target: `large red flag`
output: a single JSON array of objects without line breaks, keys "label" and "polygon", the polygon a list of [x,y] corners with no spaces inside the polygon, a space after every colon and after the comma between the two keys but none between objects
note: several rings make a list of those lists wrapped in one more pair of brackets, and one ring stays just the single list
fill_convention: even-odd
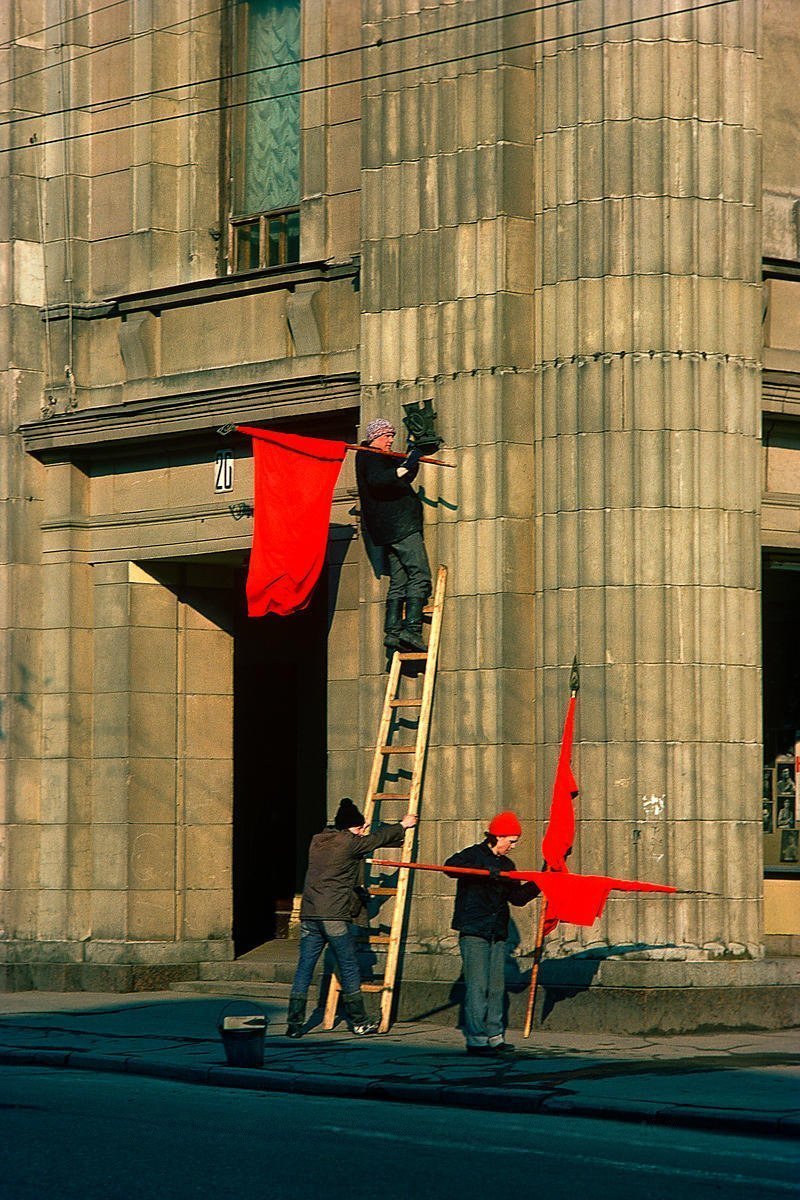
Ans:
[{"label": "large red flag", "polygon": [[[571,768],[571,758],[574,729],[574,714],[578,684],[577,664],[573,663],[572,692],[569,702],[562,735],[561,746],[553,788],[549,821],[542,842],[542,851],[546,867],[550,872],[569,874],[566,859],[573,846],[575,831],[575,818],[573,800],[578,793],[578,786]],[[554,898],[545,890],[546,904],[542,936],[549,934],[561,920],[571,920],[563,915],[563,909],[554,903]],[[598,911],[602,911],[603,900]]]},{"label": "large red flag", "polygon": [[307,607],[323,566],[327,544],[333,493],[346,450],[344,442],[280,433],[247,426],[238,426],[237,430],[253,438],[254,474],[254,533],[246,589],[249,616],[287,615]]}]

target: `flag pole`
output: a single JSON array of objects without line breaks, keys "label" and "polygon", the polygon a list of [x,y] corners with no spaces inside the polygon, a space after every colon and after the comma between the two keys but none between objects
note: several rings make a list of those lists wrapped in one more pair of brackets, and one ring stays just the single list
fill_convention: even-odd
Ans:
[{"label": "flag pole", "polygon": [[[343,443],[346,450],[358,452],[367,452],[404,461],[408,456],[407,452],[384,451],[375,447],[357,444]],[[221,436],[226,436],[234,431],[247,432],[254,429],[263,434],[268,434],[271,430],[258,427],[240,426],[236,424],[227,424],[217,428],[217,433]],[[452,464],[432,457],[424,456],[417,461],[454,469],[456,464]]]},{"label": "flag pole", "polygon": [[543,949],[545,920],[547,901],[543,892],[540,896],[538,922],[529,990],[525,1020],[523,1032],[523,1037],[527,1039],[531,1031],[538,981],[539,967]]},{"label": "flag pole", "polygon": [[[542,955],[545,932],[545,920],[547,901],[543,892],[540,899],[538,921],[535,942],[525,1021],[523,1031],[523,1036],[526,1040],[530,1034],[533,1021],[534,1010],[538,984],[539,968]],[[579,689],[579,676],[577,660],[575,655],[570,674],[570,698],[574,700]],[[547,870],[546,862],[543,869]]]},{"label": "flag pole", "polygon": [[[345,449],[357,452],[367,452],[400,460],[404,460],[408,457],[407,453],[381,450],[375,447],[345,443]],[[432,457],[423,456],[417,461],[454,469],[455,465]]]}]

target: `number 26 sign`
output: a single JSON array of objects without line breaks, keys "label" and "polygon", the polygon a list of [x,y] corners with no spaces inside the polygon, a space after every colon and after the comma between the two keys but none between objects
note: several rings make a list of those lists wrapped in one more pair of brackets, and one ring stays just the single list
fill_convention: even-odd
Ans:
[{"label": "number 26 sign", "polygon": [[216,453],[214,464],[214,493],[221,493],[233,491],[234,466],[232,450],[221,450]]}]

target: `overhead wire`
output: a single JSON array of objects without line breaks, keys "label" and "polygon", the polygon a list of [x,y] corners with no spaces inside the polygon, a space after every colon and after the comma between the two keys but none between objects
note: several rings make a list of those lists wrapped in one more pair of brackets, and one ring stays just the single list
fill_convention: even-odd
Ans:
[{"label": "overhead wire", "polygon": [[[84,20],[113,8],[130,3],[130,0],[112,0],[112,2],[91,11],[78,14],[64,19],[25,33],[25,38],[33,38],[56,29],[61,29],[67,25],[80,20]],[[16,38],[0,44],[0,50],[16,48],[22,44]]]},{"label": "overhead wire", "polygon": [[[437,28],[400,35],[394,38],[381,39],[373,44],[350,46],[314,55],[296,57],[279,63],[232,72],[227,72],[139,92],[73,106],[68,111],[97,115],[120,106],[190,88],[214,84],[227,80],[233,81],[297,65],[304,66],[375,48],[382,48],[422,39],[445,35],[519,17],[580,4],[586,0],[550,0],[546,4],[534,5],[485,17],[474,18]],[[576,32],[565,33],[541,40],[547,42],[637,24],[660,20],[738,2],[740,0],[711,0],[705,4],[694,4],[673,12],[652,14]],[[71,59],[73,63],[109,47],[172,29],[221,11],[225,6],[220,5],[164,26],[155,27],[91,49]],[[0,129],[27,121],[41,119],[50,114],[29,114],[0,122]],[[12,83],[53,68],[56,64],[50,64],[32,71],[9,77],[0,83]],[[343,84],[360,80],[338,81]],[[260,98],[249,102],[261,102]]]},{"label": "overhead wire", "polygon": [[[158,32],[166,32],[185,24],[196,18],[213,15],[222,11],[227,5],[223,3],[195,16],[180,19],[164,26],[152,27],[98,44],[73,57],[72,62],[77,62],[113,47],[129,43]],[[53,69],[56,64],[48,64],[1,80],[0,83],[10,83],[26,79]],[[13,48],[20,44],[13,41],[4,48]],[[117,2],[130,3],[130,0],[117,0]],[[83,14],[85,18],[96,14]],[[103,12],[106,8],[101,8],[96,12]],[[106,7],[115,7],[114,3]],[[51,29],[55,26],[48,26],[47,29]]]},{"label": "overhead wire", "polygon": [[[461,54],[424,63],[416,63],[411,65],[304,87],[263,97],[258,97],[200,108],[188,113],[177,113],[130,122],[102,129],[74,133],[65,138],[52,138],[41,141],[34,135],[25,143],[0,148],[0,155],[26,149],[30,145],[48,146],[113,133],[226,111],[255,104],[264,104],[281,99],[312,94],[322,91],[329,92],[336,88],[391,78],[413,72],[418,73],[445,66],[517,50],[541,46],[588,35],[676,17],[740,2],[740,0],[708,0],[707,3],[694,4],[662,14],[651,14],[571,32],[553,35]],[[36,114],[23,118],[15,118],[14,122],[39,119],[53,114]],[[516,16],[542,9],[526,9],[502,16]],[[165,89],[169,91],[200,85],[188,83]],[[431,31],[406,36],[417,38],[429,35]],[[109,103],[114,108],[126,102],[120,99]],[[158,93],[140,93],[140,101]],[[577,0],[556,0],[556,4],[575,3]],[[395,39],[380,44],[378,49],[402,39]],[[216,82],[224,76],[220,76],[203,82]],[[275,68],[255,68],[256,73]],[[292,60],[292,66],[302,60]],[[371,49],[368,45],[357,49]],[[328,58],[329,54],[317,57]],[[353,48],[346,53],[354,53]]]},{"label": "overhead wire", "polygon": [[[551,0],[547,3],[484,17],[457,22],[439,28],[404,35],[379,41],[381,46],[396,45],[411,40],[467,29],[536,12],[542,12],[587,2],[587,0]],[[293,58],[282,63],[209,77],[196,83],[212,83],[270,70],[279,70],[289,66],[305,65],[363,51],[372,47],[361,44],[319,54]],[[75,56],[72,61],[76,62],[102,50],[157,33],[161,33],[191,22],[223,11],[227,6],[223,3],[205,11],[169,24],[152,28],[90,48],[84,53]],[[106,103],[110,105],[191,86],[189,83],[173,85],[143,93],[113,98]],[[0,82],[15,82],[52,69],[54,64],[47,65],[9,78]]]}]

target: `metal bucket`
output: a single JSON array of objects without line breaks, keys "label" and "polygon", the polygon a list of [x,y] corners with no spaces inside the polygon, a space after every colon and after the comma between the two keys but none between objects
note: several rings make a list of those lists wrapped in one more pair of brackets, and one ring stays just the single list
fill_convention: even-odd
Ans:
[{"label": "metal bucket", "polygon": [[224,1016],[217,1025],[221,1035],[228,1065],[233,1067],[248,1068],[263,1068],[264,1045],[267,1021],[266,1015],[257,1014]]}]

